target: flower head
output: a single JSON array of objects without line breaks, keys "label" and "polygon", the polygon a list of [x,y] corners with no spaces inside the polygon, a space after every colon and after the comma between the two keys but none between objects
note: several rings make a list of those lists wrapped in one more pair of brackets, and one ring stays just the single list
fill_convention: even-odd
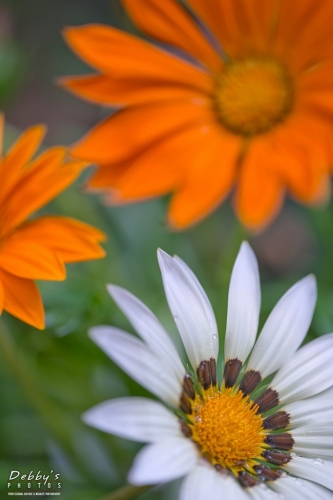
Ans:
[{"label": "flower head", "polygon": [[[73,219],[61,216],[46,216],[30,219],[30,215],[42,207],[70,185],[79,175],[86,163],[81,161],[67,161],[65,147],[52,147],[33,160],[33,157],[41,142],[45,132],[45,127],[38,125],[26,130],[11,148],[8,153],[0,158],[0,175],[1,179],[0,194],[0,310],[5,310],[22,320],[40,329],[44,328],[44,314],[42,300],[34,280],[64,280],[66,276],[65,263],[76,262],[104,257],[105,253],[98,243],[105,239],[105,235],[96,228]],[[1,129],[4,117],[0,116]]]},{"label": "flower head", "polygon": [[326,200],[329,188],[329,175],[332,162],[332,109],[331,93],[333,69],[333,48],[330,22],[333,14],[333,5],[331,1],[295,0],[292,4],[284,0],[269,1],[251,0],[187,0],[186,7],[175,0],[123,0],[124,5],[139,28],[160,44],[155,46],[116,29],[101,25],[89,25],[65,30],[65,37],[72,49],[100,73],[62,80],[65,86],[80,96],[105,106],[118,106],[117,113],[99,124],[72,149],[74,156],[98,163],[99,168],[89,183],[90,188],[107,190],[106,200],[116,204],[172,193],[168,222],[178,230],[194,223],[208,214],[236,187],[235,203],[237,214],[246,226],[257,228],[268,222],[280,210],[286,191],[300,202],[313,204]]},{"label": "flower head", "polygon": [[195,276],[181,259],[159,252],[159,260],[166,296],[185,348],[190,364],[184,367],[173,343],[157,319],[141,302],[128,292],[116,286],[109,286],[109,292],[143,340],[113,327],[101,326],[92,329],[91,338],[123,369],[138,382],[161,400],[161,402],[139,397],[122,398],[104,402],[85,413],[84,419],[90,425],[125,438],[148,443],[138,454],[129,475],[129,481],[136,485],[161,483],[185,476],[180,493],[180,500],[203,500],[210,497],[215,500],[326,499],[332,498],[333,482],[333,443],[331,423],[333,412],[332,394],[333,384],[331,360],[333,355],[333,334],[320,337],[299,349],[311,322],[316,300],[316,282],[312,275],[296,283],[280,300],[272,311],[256,341],[261,297],[257,261],[249,245],[243,242],[233,270],[229,290],[227,323],[221,380],[218,360],[219,340],[216,322],[210,302]]}]

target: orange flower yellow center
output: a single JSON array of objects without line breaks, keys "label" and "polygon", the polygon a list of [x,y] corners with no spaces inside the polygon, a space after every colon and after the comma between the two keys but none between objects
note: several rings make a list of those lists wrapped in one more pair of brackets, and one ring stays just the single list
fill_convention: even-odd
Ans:
[{"label": "orange flower yellow center", "polygon": [[213,394],[205,395],[203,399],[197,396],[193,404],[193,412],[191,416],[192,423],[191,427],[193,440],[198,444],[202,454],[214,464],[236,472],[252,465],[252,459],[260,457],[262,451],[263,441],[266,435],[263,429],[263,422],[261,417],[257,412],[258,407],[247,397],[243,397],[241,390],[234,394],[233,389],[228,389],[223,392],[217,391]]},{"label": "orange flower yellow center", "polygon": [[274,59],[258,58],[249,58],[228,64],[223,74],[218,77],[216,93],[216,103],[219,117],[226,128],[235,133],[245,136],[251,136],[265,132],[284,120],[291,110],[293,103],[293,89],[292,80],[284,66]]}]

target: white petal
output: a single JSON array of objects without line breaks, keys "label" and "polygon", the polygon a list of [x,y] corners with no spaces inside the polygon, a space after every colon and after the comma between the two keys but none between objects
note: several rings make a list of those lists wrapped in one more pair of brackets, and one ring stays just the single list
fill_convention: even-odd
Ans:
[{"label": "white petal", "polygon": [[316,459],[317,457],[330,460],[333,460],[333,428],[332,424],[325,426],[321,426],[320,424],[315,427],[311,426],[306,426],[294,429],[291,432],[293,439],[294,439],[293,452],[301,456]]},{"label": "white petal", "polygon": [[298,427],[308,425],[317,425],[318,423],[333,422],[333,398],[332,396],[320,394],[311,398],[287,404],[283,409],[285,411],[290,415],[290,423],[292,427]]},{"label": "white petal", "polygon": [[169,437],[178,436],[182,438],[179,420],[168,410],[161,404],[155,401],[145,398],[133,397],[110,400],[102,403],[85,412],[83,416],[85,423],[105,432],[136,441],[143,442],[155,442]]},{"label": "white petal", "polygon": [[218,329],[217,325],[216,320],[212,306],[205,292],[198,279],[194,273],[184,261],[178,256],[174,255],[173,259],[181,266],[184,272],[193,282],[197,289],[197,293],[201,295],[201,300],[206,312],[211,330],[212,338],[210,341],[210,348],[211,346],[211,340],[213,340],[213,343],[215,351],[215,357],[216,359],[218,354],[219,348],[219,340]]},{"label": "white petal", "polygon": [[221,475],[214,468],[208,464],[203,464],[197,466],[185,479],[182,484],[179,497],[180,500],[245,500],[249,500],[248,496],[233,478]]},{"label": "white petal", "polygon": [[332,386],[333,333],[318,338],[304,346],[300,350],[296,352],[292,359],[282,367],[271,382],[271,386],[278,391],[280,401],[285,403],[310,397]]},{"label": "white petal", "polygon": [[243,242],[233,268],[231,278],[229,289],[227,322],[225,342],[225,357],[226,361],[230,359],[238,359],[244,362],[251,350],[255,341],[258,325],[260,310],[261,297],[259,273],[257,260],[251,248],[247,242]]},{"label": "white petal", "polygon": [[294,475],[317,483],[333,491],[333,462],[327,461],[320,459],[310,459],[296,456],[285,466],[285,470]]},{"label": "white petal", "polygon": [[283,364],[291,358],[302,342],[307,332],[311,322],[314,310],[317,294],[316,282],[314,276],[310,275],[297,283],[285,293],[276,305],[267,320],[253,350],[248,363],[248,369],[252,369],[260,372],[263,378],[278,370]]},{"label": "white petal", "polygon": [[276,491],[280,493],[284,496],[286,500],[332,500],[332,493],[318,485],[302,479],[298,478],[287,477],[283,477],[271,483],[271,487]]},{"label": "white petal", "polygon": [[251,498],[251,499],[256,500],[285,500],[285,497],[282,495],[273,491],[263,484],[260,484],[260,485],[252,487],[247,488],[247,492]]},{"label": "white petal", "polygon": [[317,397],[328,398],[333,398],[333,385],[327,389],[326,390],[321,392]]},{"label": "white petal", "polygon": [[118,306],[128,318],[134,328],[145,342],[147,343],[151,350],[163,359],[167,360],[173,370],[182,382],[185,375],[185,370],[178,353],[170,337],[153,313],[140,301],[136,297],[126,290],[120,287],[112,285],[108,285],[107,289]]},{"label": "white petal", "polygon": [[194,369],[198,367],[201,361],[212,358],[217,359],[218,351],[218,335],[216,321],[208,299],[197,279],[193,279],[193,274],[184,263],[180,263],[179,259],[171,257],[161,250],[159,250],[158,257],[166,295],[170,309],[176,323],[190,361]]},{"label": "white petal", "polygon": [[173,405],[178,406],[180,396],[182,387],[178,379],[174,373],[170,372],[169,365],[159,358],[140,340],[129,334],[113,327],[103,326],[98,326],[90,329],[89,334],[92,339],[100,348],[130,376],[144,387],[157,396]]},{"label": "white petal", "polygon": [[193,442],[184,437],[173,438],[145,446],[136,457],[128,477],[128,481],[132,484],[136,486],[162,483],[167,482],[185,475],[194,467],[198,457],[198,453]]}]

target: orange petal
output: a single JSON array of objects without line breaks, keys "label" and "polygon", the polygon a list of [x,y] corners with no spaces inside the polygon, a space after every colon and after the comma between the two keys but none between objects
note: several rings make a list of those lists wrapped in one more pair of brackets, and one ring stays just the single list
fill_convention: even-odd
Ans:
[{"label": "orange petal", "polygon": [[142,0],[139,2],[136,0],[123,0],[124,4],[135,24],[150,36],[165,43],[178,47],[204,63],[214,71],[220,71],[222,64],[221,60],[198,29],[191,18],[184,9],[173,0]]},{"label": "orange petal", "polygon": [[[298,199],[304,202],[318,201],[318,193],[324,193],[324,181],[327,177],[331,165],[332,153],[332,147],[330,147],[328,134],[320,127],[308,117],[302,114],[293,117],[276,131],[271,136],[270,143],[271,147],[269,157],[270,169],[275,169],[276,173]],[[311,143],[307,140],[311,136]]]},{"label": "orange petal", "polygon": [[30,128],[25,131],[7,153],[0,168],[0,176],[1,180],[0,189],[0,203],[4,203],[2,202],[22,174],[26,165],[35,153],[44,137],[46,131],[46,127],[42,125],[38,125]]},{"label": "orange petal", "polygon": [[27,223],[19,229],[17,237],[21,243],[34,244],[42,246],[49,252],[53,253],[64,263],[83,261],[105,257],[105,253],[98,243],[100,241],[104,241],[106,238],[105,234],[96,228],[76,220],[67,217],[47,216]]},{"label": "orange petal", "polygon": [[64,86],[68,90],[86,99],[98,104],[111,107],[168,101],[179,99],[185,99],[190,100],[198,97],[198,90],[187,84],[187,82],[180,83],[168,82],[166,81],[162,83],[158,80],[148,80],[133,78],[131,79],[127,78],[123,79],[116,75],[97,74],[77,77],[63,78],[59,80],[60,85]]},{"label": "orange petal", "polygon": [[104,73],[110,73],[122,79],[135,80],[139,86],[152,80],[157,84],[176,84],[189,87],[204,92],[211,88],[207,74],[202,70],[162,50],[131,35],[107,26],[93,24],[74,28],[66,28],[64,32],[65,39],[74,51],[89,64]]},{"label": "orange petal", "polygon": [[333,3],[329,0],[324,0],[319,3],[315,0],[306,0],[291,2],[288,0],[280,0],[279,13],[276,25],[275,41],[273,45],[274,49],[279,51],[283,57],[289,59],[290,63],[295,70],[300,71],[311,68],[316,64],[333,56],[333,47],[329,40],[331,39],[331,20],[333,16]]},{"label": "orange petal", "polygon": [[297,98],[296,104],[298,109],[302,112],[306,111],[311,114],[312,121],[318,121],[321,119],[322,124],[327,128],[329,124],[332,129],[333,95],[332,89],[333,85],[333,60],[329,60],[317,65],[310,71],[308,71],[297,77],[297,85],[295,91]]},{"label": "orange petal", "polygon": [[246,56],[250,53],[262,52],[267,48],[269,40],[269,34],[275,13],[275,2],[272,0],[267,2],[260,0],[242,0],[241,5],[233,0],[188,0],[188,4],[192,7],[194,11],[207,25],[212,31],[229,57],[234,58]]},{"label": "orange petal", "polygon": [[301,94],[301,98],[306,99],[314,93],[321,92],[327,92],[332,89],[333,81],[333,60],[327,60],[321,62],[314,67],[309,71],[305,72],[298,76],[297,81],[297,87],[296,91],[298,95]]},{"label": "orange petal", "polygon": [[275,172],[270,169],[270,149],[265,138],[253,140],[242,162],[236,198],[236,207],[239,217],[243,224],[253,229],[258,229],[265,225],[273,219],[281,208],[284,196],[284,192],[281,184]]},{"label": "orange petal", "polygon": [[5,204],[9,197],[15,196],[17,185],[27,174],[33,170],[42,172],[43,176],[57,168],[64,160],[67,150],[63,147],[54,147],[49,149],[36,158],[33,162],[25,164],[25,168],[21,171],[13,172],[5,187],[1,190],[0,203]]},{"label": "orange petal", "polygon": [[241,138],[222,131],[218,126],[212,127],[208,132],[198,137],[193,146],[193,156],[188,164],[187,177],[183,185],[174,195],[171,201],[168,217],[169,224],[176,229],[182,229],[199,221],[220,204],[228,193],[235,179],[236,168],[241,146]]},{"label": "orange petal", "polygon": [[310,71],[304,73],[298,78],[296,91],[298,96],[298,108],[301,110],[306,110],[311,113],[311,119],[318,121],[320,120],[332,137],[333,127],[332,123],[333,107],[333,98],[332,94],[333,80],[333,60],[329,60],[317,65],[317,66]]},{"label": "orange petal", "polygon": [[110,165],[101,165],[95,170],[93,174],[89,179],[86,185],[86,189],[89,191],[97,191],[113,186],[123,176],[125,172],[131,168],[131,163],[126,162],[122,162],[122,163]]},{"label": "orange petal", "polygon": [[112,187],[117,191],[108,199],[113,203],[121,203],[140,199],[144,197],[158,196],[166,193],[178,187],[186,174],[189,165],[196,161],[201,143],[200,144],[202,127],[187,127],[175,134],[169,136],[148,148],[130,162],[130,167],[113,183]]},{"label": "orange petal", "polygon": [[45,329],[43,303],[38,288],[32,280],[17,277],[8,273],[1,269],[0,270],[0,280],[3,286],[5,295],[4,300],[4,309],[14,316],[31,325],[39,329]]},{"label": "orange petal", "polygon": [[119,112],[103,121],[88,133],[72,150],[73,156],[102,164],[109,164],[122,162],[136,156],[141,152],[169,135],[190,125],[203,124],[212,114],[209,107],[210,100],[202,98],[195,101],[178,101],[171,103],[163,103],[130,107]]},{"label": "orange petal", "polygon": [[49,172],[47,168],[36,168],[26,174],[16,186],[15,194],[7,201],[0,218],[1,222],[0,227],[3,235],[8,231],[23,222],[29,215],[40,208],[69,186],[77,177],[81,172],[86,163],[80,162],[70,162],[54,170]]},{"label": "orange petal", "polygon": [[20,231],[17,231],[13,236],[2,243],[0,250],[0,268],[19,277],[30,279],[51,280],[64,280],[66,276],[66,272],[63,264],[55,252],[51,249],[46,247],[46,245],[20,236]]},{"label": "orange petal", "polygon": [[6,163],[8,167],[17,168],[21,168],[25,166],[35,153],[40,145],[46,132],[46,127],[43,125],[35,125],[25,130],[19,138],[7,153],[6,156]]}]

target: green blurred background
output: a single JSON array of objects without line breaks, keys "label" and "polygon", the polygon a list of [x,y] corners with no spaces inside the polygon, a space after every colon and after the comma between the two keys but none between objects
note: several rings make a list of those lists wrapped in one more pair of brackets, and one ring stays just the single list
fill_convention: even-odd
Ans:
[{"label": "green blurred background", "polygon": [[[86,173],[79,181],[44,209],[44,213],[66,214],[95,225],[108,233],[107,256],[104,260],[68,266],[68,279],[63,283],[40,282],[48,324],[45,331],[37,331],[4,313],[3,318],[14,338],[17,355],[24,364],[28,373],[26,383],[18,383],[0,356],[0,498],[7,498],[7,480],[11,470],[48,472],[51,468],[62,475],[62,500],[96,500],[126,483],[126,474],[139,445],[88,428],[80,420],[81,413],[101,401],[120,396],[147,394],[106,357],[88,338],[87,331],[90,326],[105,323],[131,330],[128,323],[109,298],[105,288],[106,283],[112,282],[129,289],[151,308],[170,332],[181,349],[174,324],[166,304],[156,257],[157,247],[179,255],[191,266],[206,290],[216,314],[222,340],[226,323],[227,291],[232,266],[242,239],[249,239],[258,257],[263,288],[262,323],[277,300],[296,280],[311,272],[316,274],[319,285],[319,299],[312,327],[307,340],[331,331],[333,322],[333,243],[332,232],[333,206],[313,210],[296,205],[289,200],[278,218],[269,229],[258,235],[247,234],[236,222],[230,200],[203,222],[183,233],[169,233],[164,222],[168,199],[160,199],[136,205],[114,208],[102,206],[98,197],[85,194],[81,188]],[[85,73],[86,67],[70,51],[62,40],[61,31],[65,26],[96,22],[106,23],[128,30],[134,30],[118,0],[59,0],[52,2],[41,0],[0,0],[0,103],[6,115],[6,144],[10,144],[24,128],[36,123],[46,123],[50,129],[44,145],[70,144],[81,136],[108,112],[74,97],[56,86],[55,80],[58,76]],[[177,483],[144,494],[146,499],[175,499]],[[52,405],[40,411],[38,397],[40,391],[51,399]],[[30,374],[35,382],[30,384]]]}]

